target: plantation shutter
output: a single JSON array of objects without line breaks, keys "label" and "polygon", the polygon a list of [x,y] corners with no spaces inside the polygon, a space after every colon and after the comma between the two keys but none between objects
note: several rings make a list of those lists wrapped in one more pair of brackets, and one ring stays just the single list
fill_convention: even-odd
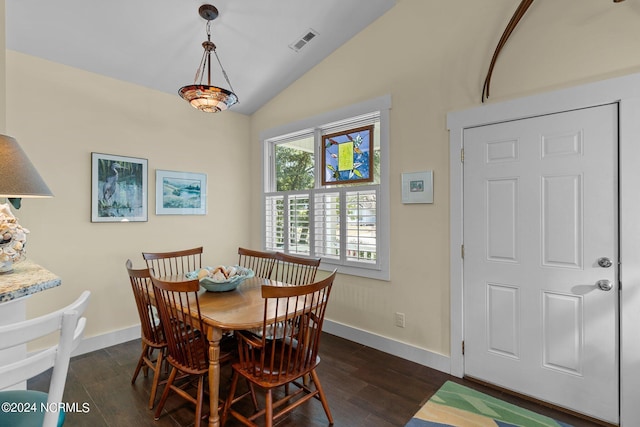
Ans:
[{"label": "plantation shutter", "polygon": [[267,196],[265,200],[265,245],[267,250],[276,251],[282,251],[284,248],[285,237],[284,218],[284,196],[279,195],[277,196]]},{"label": "plantation shutter", "polygon": [[362,262],[375,264],[377,261],[378,243],[377,238],[377,198],[378,189],[372,189],[368,190],[345,191],[346,205],[346,261]]},{"label": "plantation shutter", "polygon": [[320,192],[315,195],[314,209],[315,255],[321,257],[339,260],[341,255],[340,238],[341,231],[340,226],[340,192]]},{"label": "plantation shutter", "polygon": [[289,241],[288,248],[288,252],[293,254],[306,255],[310,255],[310,243],[309,239],[310,233],[310,208],[309,204],[310,200],[309,194],[298,194],[288,196],[288,227],[289,231],[288,235]]}]

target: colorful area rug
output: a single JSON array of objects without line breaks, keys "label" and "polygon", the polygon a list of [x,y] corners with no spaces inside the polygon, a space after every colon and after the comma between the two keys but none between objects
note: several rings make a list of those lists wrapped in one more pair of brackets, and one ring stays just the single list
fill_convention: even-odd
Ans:
[{"label": "colorful area rug", "polygon": [[526,427],[571,427],[570,425],[536,413],[479,392],[453,382],[448,381],[442,386],[404,427]]}]

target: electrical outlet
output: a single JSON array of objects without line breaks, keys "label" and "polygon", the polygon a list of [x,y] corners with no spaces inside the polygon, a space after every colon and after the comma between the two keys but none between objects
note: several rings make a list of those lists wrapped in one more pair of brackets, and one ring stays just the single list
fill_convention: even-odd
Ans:
[{"label": "electrical outlet", "polygon": [[404,328],[405,326],[405,315],[404,313],[396,312],[395,315],[395,325],[399,327]]}]

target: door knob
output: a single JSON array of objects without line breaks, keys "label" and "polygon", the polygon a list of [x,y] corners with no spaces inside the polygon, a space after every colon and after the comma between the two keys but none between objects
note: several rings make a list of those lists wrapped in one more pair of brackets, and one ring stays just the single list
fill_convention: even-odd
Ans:
[{"label": "door knob", "polygon": [[604,279],[596,282],[596,284],[601,290],[605,291],[609,291],[613,288],[613,284],[608,280]]},{"label": "door knob", "polygon": [[598,265],[603,268],[608,268],[612,266],[612,261],[607,257],[602,257],[598,259]]}]

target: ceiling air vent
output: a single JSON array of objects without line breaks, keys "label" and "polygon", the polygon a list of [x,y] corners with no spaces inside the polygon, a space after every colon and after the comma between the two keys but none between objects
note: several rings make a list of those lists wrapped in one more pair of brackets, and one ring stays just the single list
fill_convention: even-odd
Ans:
[{"label": "ceiling air vent", "polygon": [[289,47],[293,50],[297,52],[299,51],[318,35],[318,33],[314,30],[309,28],[308,32],[301,37],[295,42],[289,45]]}]

